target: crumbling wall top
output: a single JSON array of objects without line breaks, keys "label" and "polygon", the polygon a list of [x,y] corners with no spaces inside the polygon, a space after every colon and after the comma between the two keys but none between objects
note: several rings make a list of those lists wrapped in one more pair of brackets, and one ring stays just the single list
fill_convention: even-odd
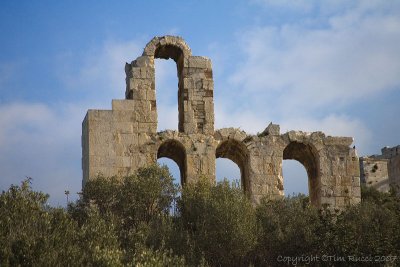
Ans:
[{"label": "crumbling wall top", "polygon": [[[184,40],[183,38],[176,36],[171,36],[168,35],[160,37],[157,36],[152,39],[145,47],[142,55],[145,56],[152,56],[152,57],[156,56],[159,58],[165,58],[167,59],[171,57],[171,53],[163,53],[163,48],[169,47],[173,47],[177,48],[183,53],[184,57],[188,57],[192,55],[191,49],[190,48]],[[177,60],[178,59],[172,56],[172,57],[176,62]]]},{"label": "crumbling wall top", "polygon": [[389,147],[387,146],[381,149],[382,155],[383,157],[388,158],[398,155],[400,155],[400,145],[399,145],[395,147]]}]

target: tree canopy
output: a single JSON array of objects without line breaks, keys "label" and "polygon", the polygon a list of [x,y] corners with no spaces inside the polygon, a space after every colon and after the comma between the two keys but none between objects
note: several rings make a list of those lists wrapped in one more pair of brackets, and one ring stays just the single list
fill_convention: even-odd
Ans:
[{"label": "tree canopy", "polygon": [[370,188],[362,188],[362,203],[339,212],[326,209],[319,210],[310,205],[308,197],[301,195],[272,201],[265,199],[257,206],[253,205],[240,188],[225,181],[212,185],[206,177],[197,183],[188,184],[181,189],[175,183],[166,166],[153,165],[139,170],[133,175],[125,177],[99,177],[87,183],[82,192],[80,199],[64,208],[47,206],[48,195],[31,189],[31,179],[26,179],[19,185],[12,185],[0,194],[0,266],[286,266],[290,265],[337,266],[387,264],[398,265],[400,260],[400,201],[395,192],[382,193]]}]

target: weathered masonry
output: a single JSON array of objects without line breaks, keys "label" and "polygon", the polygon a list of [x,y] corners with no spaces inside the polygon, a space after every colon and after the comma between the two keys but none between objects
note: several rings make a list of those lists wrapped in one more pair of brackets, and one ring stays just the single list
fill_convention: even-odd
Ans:
[{"label": "weathered masonry", "polygon": [[[206,57],[193,56],[189,47],[182,38],[172,36],[154,37],[145,47],[142,55],[125,66],[126,78],[126,87],[125,100],[112,100],[112,110],[89,110],[83,122],[82,137],[83,163],[83,184],[100,174],[107,176],[132,174],[136,169],[156,162],[158,158],[166,157],[175,161],[180,169],[182,183],[194,182],[204,175],[215,182],[215,158],[228,158],[240,167],[242,187],[255,204],[264,196],[274,199],[283,195],[284,181],[282,174],[282,160],[293,159],[303,164],[308,174],[311,203],[319,207],[326,206],[341,208],[351,204],[360,202],[360,184],[359,161],[354,149],[349,147],[353,142],[352,138],[326,136],[321,132],[308,133],[296,131],[280,134],[279,125],[270,124],[260,135],[250,135],[236,128],[214,129],[213,76],[211,61]],[[157,106],[154,62],[155,58],[172,59],[176,62],[178,81],[178,131],[168,130],[157,133]]]},{"label": "weathered masonry", "polygon": [[368,186],[374,187],[380,191],[384,192],[388,192],[391,186],[395,187],[400,188],[400,145],[395,147],[385,147],[381,149],[382,154],[363,157],[360,158],[360,162],[361,182]]}]

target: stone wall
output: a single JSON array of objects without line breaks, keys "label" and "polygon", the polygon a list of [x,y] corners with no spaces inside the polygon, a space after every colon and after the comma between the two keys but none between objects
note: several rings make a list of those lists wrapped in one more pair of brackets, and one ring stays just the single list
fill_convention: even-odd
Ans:
[{"label": "stone wall", "polygon": [[[82,131],[82,149],[83,183],[98,176],[128,175],[134,173],[136,169],[156,162],[158,158],[166,157],[175,161],[180,169],[182,183],[193,182],[204,176],[215,182],[215,158],[228,158],[240,167],[242,186],[245,192],[254,203],[258,203],[262,197],[277,198],[283,196],[284,184],[282,173],[282,160],[287,159],[296,159],[305,166],[309,179],[309,188],[311,203],[317,207],[326,206],[341,208],[360,201],[360,183],[359,162],[355,150],[351,148],[352,138],[326,136],[321,132],[307,133],[294,130],[281,135],[279,125],[271,124],[259,135],[250,135],[243,131],[235,128],[214,129],[213,76],[211,62],[207,57],[192,56],[190,49],[181,37],[166,36],[153,38],[146,46],[142,55],[125,66],[126,78],[126,100],[112,100],[112,110],[89,110],[83,122]],[[179,124],[178,131],[167,130],[157,133],[157,111],[154,63],[155,58],[171,58],[177,63],[178,87],[178,102]]]},{"label": "stone wall", "polygon": [[380,191],[384,192],[388,192],[391,186],[400,187],[400,145],[395,147],[385,147],[381,149],[382,154],[363,157],[360,158],[360,162],[361,182],[368,186],[374,187]]}]

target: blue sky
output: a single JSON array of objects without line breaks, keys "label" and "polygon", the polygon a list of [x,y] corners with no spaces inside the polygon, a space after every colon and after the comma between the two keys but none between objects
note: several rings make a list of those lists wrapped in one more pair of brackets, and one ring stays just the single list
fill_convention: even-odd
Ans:
[{"label": "blue sky", "polygon": [[[292,130],[316,131],[321,130],[331,135],[353,136],[359,155],[378,154],[381,147],[400,144],[400,125],[398,118],[400,111],[400,1],[298,0],[251,0],[244,1],[0,1],[0,189],[5,190],[13,183],[18,183],[27,176],[33,177],[33,187],[51,194],[51,204],[65,205],[64,190],[79,192],[81,185],[81,124],[87,109],[111,109],[111,99],[124,99],[125,85],[124,63],[131,61],[141,54],[143,48],[152,37],[169,34],[182,36],[192,49],[193,54],[211,58],[214,70],[216,127],[239,127],[249,133],[261,132],[271,121],[281,125],[281,132]],[[160,129],[177,129],[176,70],[172,61],[156,60],[157,93]],[[307,185],[304,169],[293,163],[285,163],[285,185],[287,192],[307,192]],[[217,176],[238,177],[237,171],[226,162],[218,162]]]}]

